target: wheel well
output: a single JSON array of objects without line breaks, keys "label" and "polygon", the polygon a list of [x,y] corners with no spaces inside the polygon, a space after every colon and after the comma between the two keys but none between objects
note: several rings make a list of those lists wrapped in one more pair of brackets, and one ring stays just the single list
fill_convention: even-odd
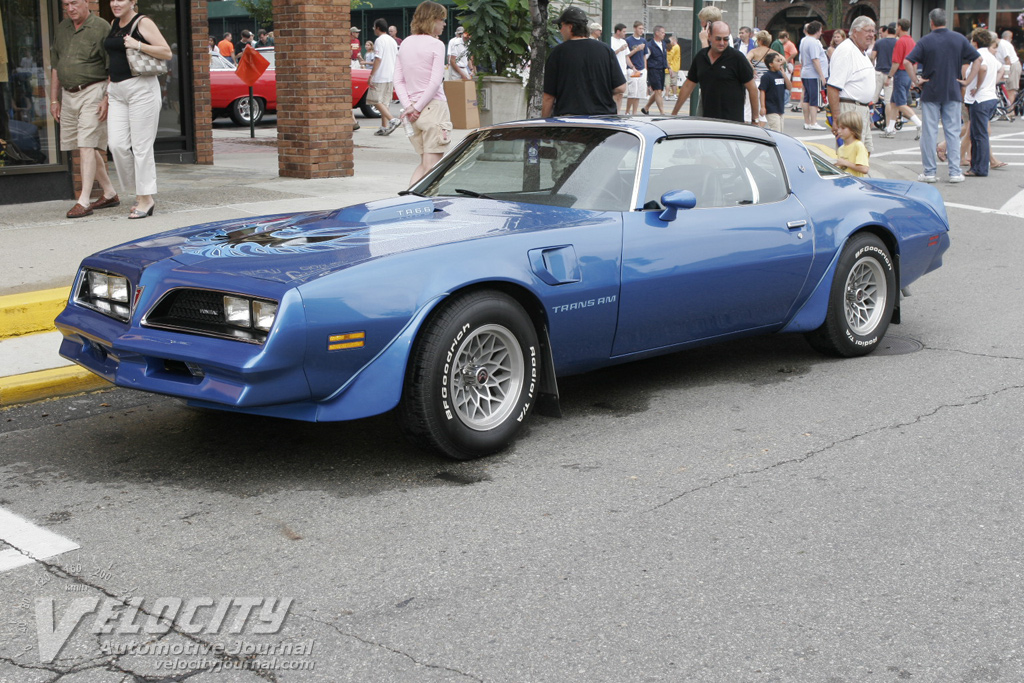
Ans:
[{"label": "wheel well", "polygon": [[[879,238],[884,244],[892,257],[897,287],[898,288],[901,281],[900,276],[900,256],[898,248],[898,242],[892,233],[888,230],[879,225],[867,225],[859,229],[850,235],[849,239],[858,234],[867,232],[872,234]],[[897,297],[897,308],[899,301]]]},{"label": "wheel well", "polygon": [[499,291],[506,294],[516,300],[524,309],[530,317],[539,336],[547,325],[548,321],[544,307],[532,292],[514,283],[499,281],[489,281],[472,284],[452,292],[448,298],[474,291],[489,290]]}]

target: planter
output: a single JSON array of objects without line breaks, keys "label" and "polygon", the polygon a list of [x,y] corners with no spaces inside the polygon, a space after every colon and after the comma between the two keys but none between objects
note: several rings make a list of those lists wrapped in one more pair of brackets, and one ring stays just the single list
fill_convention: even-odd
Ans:
[{"label": "planter", "polygon": [[480,78],[480,124],[484,126],[511,121],[525,119],[527,114],[527,100],[525,87],[521,78],[510,78],[483,74]]}]

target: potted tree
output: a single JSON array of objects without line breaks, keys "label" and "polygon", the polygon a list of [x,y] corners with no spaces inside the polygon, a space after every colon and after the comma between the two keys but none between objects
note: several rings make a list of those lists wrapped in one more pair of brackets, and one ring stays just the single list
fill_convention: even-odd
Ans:
[{"label": "potted tree", "polygon": [[[481,99],[487,101],[487,109],[481,107],[480,116],[482,126],[528,117],[527,94],[530,93],[530,105],[536,99],[536,107],[530,106],[530,116],[539,116],[544,64],[549,45],[553,44],[555,32],[547,21],[547,0],[455,0],[459,22],[471,35],[469,49],[479,74],[478,83]],[[529,84],[526,88],[527,73]]]}]

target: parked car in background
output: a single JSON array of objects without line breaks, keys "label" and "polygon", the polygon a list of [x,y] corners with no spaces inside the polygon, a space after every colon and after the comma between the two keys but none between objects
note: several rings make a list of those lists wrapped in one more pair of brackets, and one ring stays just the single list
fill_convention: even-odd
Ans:
[{"label": "parked car in background", "polygon": [[474,131],[416,184],[396,197],[337,209],[235,219],[173,230],[110,248],[85,259],[56,324],[64,337],[60,354],[120,386],[184,398],[193,406],[309,421],[352,420],[397,409],[398,420],[411,441],[461,460],[493,453],[509,443],[532,411],[558,414],[558,377],[760,333],[803,333],[813,347],[834,356],[863,356],[878,347],[890,323],[900,322],[901,289],[940,266],[950,241],[944,200],[934,187],[913,181],[853,178],[792,137],[747,125],[696,118],[579,118],[513,122]]},{"label": "parked car in background", "polygon": [[[210,76],[212,109],[214,118],[227,115],[238,125],[249,125],[250,119],[248,86],[235,73],[235,65],[229,60],[220,55],[211,55]],[[259,48],[258,50],[271,64],[253,87],[254,109],[252,117],[258,124],[266,113],[276,113],[277,107],[275,57],[275,48]],[[365,118],[379,118],[380,114],[375,107],[366,102],[370,70],[354,67],[351,71],[353,108],[359,108]]]}]

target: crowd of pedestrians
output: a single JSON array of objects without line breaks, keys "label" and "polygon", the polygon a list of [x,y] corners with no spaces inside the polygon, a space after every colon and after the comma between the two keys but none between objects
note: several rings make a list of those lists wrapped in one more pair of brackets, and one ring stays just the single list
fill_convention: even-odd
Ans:
[{"label": "crowd of pedestrians", "polygon": [[[1003,82],[1012,103],[1019,87],[1022,66],[1008,30],[1001,38],[981,26],[966,37],[947,28],[944,9],[929,12],[930,32],[917,42],[910,36],[911,22],[906,18],[878,27],[870,16],[855,17],[848,29],[834,28],[826,46],[822,38],[826,28],[817,20],[806,23],[798,48],[786,30],[773,37],[769,32],[742,26],[735,35],[718,8],[709,6],[699,11],[701,49],[693,56],[688,70],[682,72],[678,40],[658,24],[648,38],[643,21],[634,22],[631,36],[625,23],[617,23],[606,50],[590,49],[586,61],[567,74],[560,51],[557,78],[545,79],[545,95],[552,103],[576,99],[573,114],[600,114],[610,110],[628,115],[665,114],[665,99],[676,99],[671,114],[676,116],[692,93],[699,90],[699,115],[767,127],[779,131],[793,90],[795,65],[799,59],[804,130],[832,132],[840,153],[840,165],[858,174],[865,173],[874,147],[872,112],[884,101],[881,138],[894,138],[900,117],[912,124],[920,144],[923,169],[919,181],[936,182],[937,160],[949,161],[949,182],[962,182],[965,177],[987,175],[990,169],[1007,166],[992,155],[988,139],[989,122],[997,102],[996,86]],[[625,83],[594,71],[596,63],[604,70],[609,62],[617,64]],[[600,42],[599,25],[590,23],[589,29],[570,37],[575,41],[587,36]],[[912,90],[920,92],[920,115],[912,106]],[[582,83],[590,90],[583,101],[577,97]],[[940,119],[946,140],[936,145]],[[823,111],[829,125],[818,122]],[[581,10],[575,22],[587,20]],[[965,173],[960,170],[961,163],[971,166]],[[544,111],[559,113],[558,106]]]}]

